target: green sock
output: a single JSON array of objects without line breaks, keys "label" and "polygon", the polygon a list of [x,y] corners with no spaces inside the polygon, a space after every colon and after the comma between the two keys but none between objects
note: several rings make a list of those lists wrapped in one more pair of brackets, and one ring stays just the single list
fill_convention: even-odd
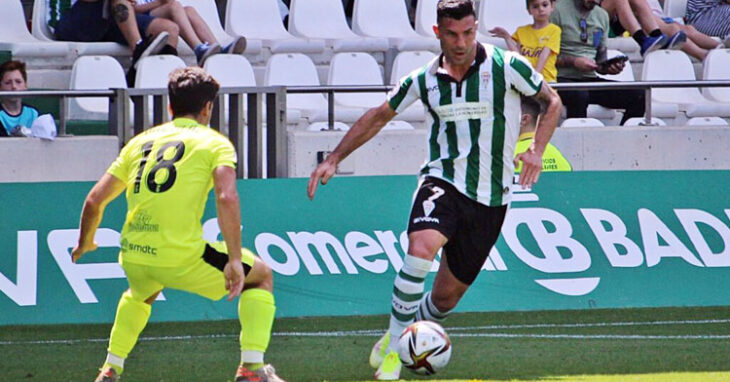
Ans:
[{"label": "green sock", "polygon": [[151,313],[151,306],[143,302],[134,300],[129,289],[122,296],[119,302],[114,325],[111,331],[108,351],[113,354],[121,358],[126,358],[136,344],[139,335],[146,325]]},{"label": "green sock", "polygon": [[263,364],[263,355],[266,351],[270,340],[274,316],[275,312],[274,297],[272,293],[262,289],[250,289],[243,292],[240,297],[238,306],[239,318],[241,325],[240,343],[241,349],[241,362],[245,365],[251,365],[255,368],[256,365]]}]

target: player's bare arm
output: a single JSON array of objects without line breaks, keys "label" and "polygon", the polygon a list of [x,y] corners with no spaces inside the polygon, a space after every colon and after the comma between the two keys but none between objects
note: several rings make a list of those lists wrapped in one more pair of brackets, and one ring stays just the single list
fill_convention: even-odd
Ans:
[{"label": "player's bare arm", "polygon": [[95,250],[97,245],[94,241],[94,237],[102,219],[105,207],[125,190],[126,184],[110,174],[106,173],[102,177],[92,189],[87,196],[84,203],[79,224],[80,228],[78,245],[72,251],[72,260],[74,263],[87,252]]},{"label": "player's bare arm", "polygon": [[556,91],[543,81],[542,87],[535,97],[543,106],[545,111],[537,127],[534,138],[533,143],[529,149],[515,158],[515,163],[522,161],[523,167],[520,176],[520,184],[524,187],[530,187],[538,181],[542,168],[542,157],[546,146],[555,131],[562,107],[562,103],[560,98]]},{"label": "player's bare arm", "polygon": [[380,131],[385,124],[393,118],[396,114],[386,101],[381,106],[369,109],[363,116],[359,118],[343,138],[333,152],[312,172],[308,185],[308,197],[313,200],[319,182],[326,184],[336,171],[337,165],[351,153],[359,147],[368,141]]},{"label": "player's bare arm", "polygon": [[241,260],[242,256],[241,251],[241,235],[240,230],[241,224],[240,207],[240,203],[236,185],[236,174],[234,168],[226,166],[219,166],[214,170],[213,175],[215,188],[214,188],[219,226],[228,250],[229,259],[224,269],[224,273],[226,281],[226,288],[229,292],[228,300],[230,301],[241,293],[244,283],[244,273]]}]

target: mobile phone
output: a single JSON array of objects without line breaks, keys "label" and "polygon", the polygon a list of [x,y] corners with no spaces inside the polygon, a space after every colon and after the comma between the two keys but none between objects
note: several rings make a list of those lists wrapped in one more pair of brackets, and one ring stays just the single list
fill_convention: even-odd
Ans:
[{"label": "mobile phone", "polygon": [[625,62],[629,60],[628,56],[624,55],[618,55],[613,57],[612,57],[601,63],[599,64],[602,66],[607,67],[620,62]]}]

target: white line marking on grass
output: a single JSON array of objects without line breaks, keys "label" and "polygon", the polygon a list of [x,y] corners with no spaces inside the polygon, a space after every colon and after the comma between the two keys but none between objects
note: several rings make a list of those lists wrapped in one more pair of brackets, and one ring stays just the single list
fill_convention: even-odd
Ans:
[{"label": "white line marking on grass", "polygon": [[[730,319],[709,319],[704,320],[625,322],[572,323],[560,324],[523,324],[453,327],[446,327],[452,337],[518,338],[573,339],[628,339],[642,340],[665,339],[692,339],[709,340],[730,339],[730,335],[639,335],[605,334],[590,335],[576,334],[541,334],[497,333],[460,333],[465,331],[501,329],[550,328],[620,327],[631,326],[687,325],[714,324],[730,323]],[[348,337],[359,336],[380,337],[385,329],[376,330],[324,331],[312,332],[273,332],[272,336],[283,337]],[[107,342],[109,338],[93,338],[89,339],[28,340],[14,341],[0,341],[0,345],[71,344]],[[194,335],[172,336],[142,337],[138,341],[170,341],[227,338],[238,337],[238,334],[214,334],[212,335]]]}]

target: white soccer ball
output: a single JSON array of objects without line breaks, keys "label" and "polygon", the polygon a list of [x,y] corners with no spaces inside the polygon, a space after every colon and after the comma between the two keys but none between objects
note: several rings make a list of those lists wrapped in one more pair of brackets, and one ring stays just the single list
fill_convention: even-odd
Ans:
[{"label": "white soccer ball", "polygon": [[430,321],[417,321],[406,328],[399,337],[399,356],[404,366],[417,374],[426,375],[431,375],[444,368],[448,363],[450,359],[452,349],[450,340],[444,329],[437,323]]}]

